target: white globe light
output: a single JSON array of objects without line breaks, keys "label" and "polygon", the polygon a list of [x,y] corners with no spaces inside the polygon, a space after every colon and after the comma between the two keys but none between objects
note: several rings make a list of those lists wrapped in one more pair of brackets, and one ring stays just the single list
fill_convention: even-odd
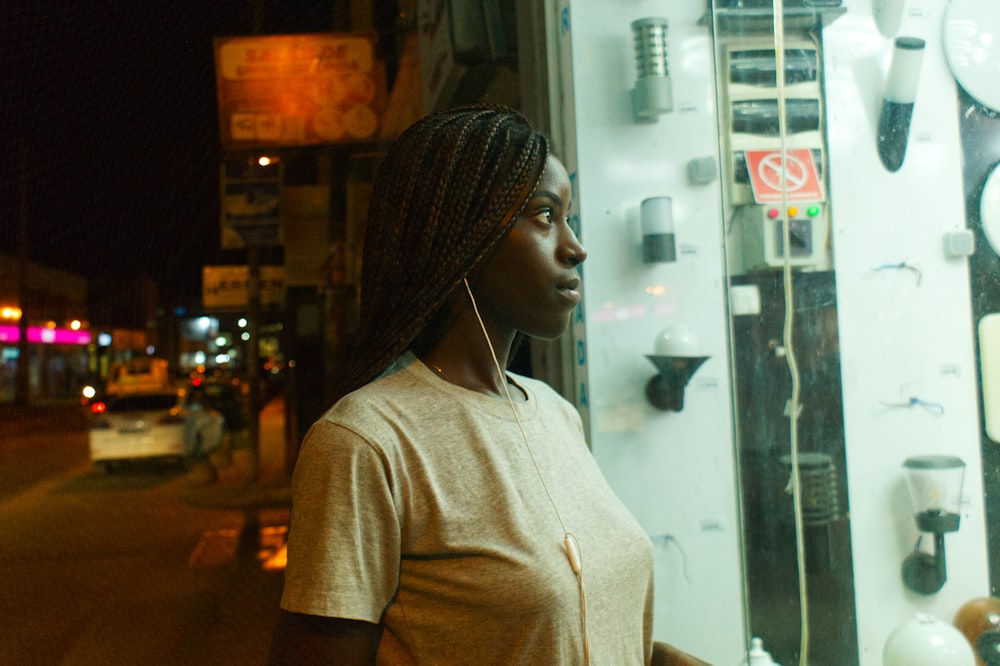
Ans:
[{"label": "white globe light", "polygon": [[883,666],[975,666],[976,659],[971,646],[963,634],[952,625],[941,621],[928,614],[918,613],[915,617],[896,627],[889,636],[883,650]]},{"label": "white globe light", "polygon": [[700,356],[697,336],[689,328],[682,326],[675,326],[661,331],[654,342],[654,354],[658,356],[679,357],[695,357]]}]

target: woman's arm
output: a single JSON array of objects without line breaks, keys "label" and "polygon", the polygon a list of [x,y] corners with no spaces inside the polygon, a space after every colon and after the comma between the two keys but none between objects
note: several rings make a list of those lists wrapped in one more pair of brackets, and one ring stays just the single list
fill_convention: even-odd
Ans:
[{"label": "woman's arm", "polygon": [[334,663],[345,666],[365,666],[374,665],[382,631],[382,626],[363,621],[300,614],[281,610],[276,625],[267,662],[270,666],[324,664]]},{"label": "woman's arm", "polygon": [[666,643],[654,641],[651,662],[651,666],[711,666],[711,665],[693,656],[683,652]]}]

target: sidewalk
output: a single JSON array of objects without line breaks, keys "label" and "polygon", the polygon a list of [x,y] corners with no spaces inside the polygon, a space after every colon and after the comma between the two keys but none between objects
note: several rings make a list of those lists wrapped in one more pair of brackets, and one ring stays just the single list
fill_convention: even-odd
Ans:
[{"label": "sidewalk", "polygon": [[[285,457],[285,404],[283,398],[279,396],[266,404],[261,410],[259,417],[259,458],[255,461],[251,449],[236,445],[227,456],[213,456],[213,463],[217,471],[217,479],[213,482],[201,481],[192,476],[188,480],[189,486],[182,494],[182,499],[192,505],[200,508],[230,510],[247,509],[289,508],[291,504],[290,470],[286,470]],[[252,479],[255,464],[257,479]]]}]

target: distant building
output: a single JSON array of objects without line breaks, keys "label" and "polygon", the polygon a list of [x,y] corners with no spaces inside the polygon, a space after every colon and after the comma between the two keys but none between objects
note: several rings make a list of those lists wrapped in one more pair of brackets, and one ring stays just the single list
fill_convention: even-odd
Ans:
[{"label": "distant building", "polygon": [[0,254],[0,402],[9,402],[15,399],[20,351],[21,319],[26,320],[28,337],[28,379],[31,399],[75,397],[92,374],[91,363],[93,340],[87,318],[87,280],[65,271],[30,262],[26,267],[22,296],[21,273],[18,259],[9,255]]}]

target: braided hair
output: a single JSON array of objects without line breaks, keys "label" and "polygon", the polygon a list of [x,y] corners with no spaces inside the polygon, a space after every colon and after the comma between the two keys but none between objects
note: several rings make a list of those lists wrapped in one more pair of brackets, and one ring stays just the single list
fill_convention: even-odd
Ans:
[{"label": "braided hair", "polygon": [[340,395],[362,386],[385,369],[392,360],[410,348],[469,273],[486,260],[517,219],[541,177],[549,149],[547,137],[532,128],[523,116],[505,107],[479,106],[452,109],[425,117],[408,128],[391,147],[376,175],[366,227],[362,265],[360,318],[356,342],[342,377]]}]

